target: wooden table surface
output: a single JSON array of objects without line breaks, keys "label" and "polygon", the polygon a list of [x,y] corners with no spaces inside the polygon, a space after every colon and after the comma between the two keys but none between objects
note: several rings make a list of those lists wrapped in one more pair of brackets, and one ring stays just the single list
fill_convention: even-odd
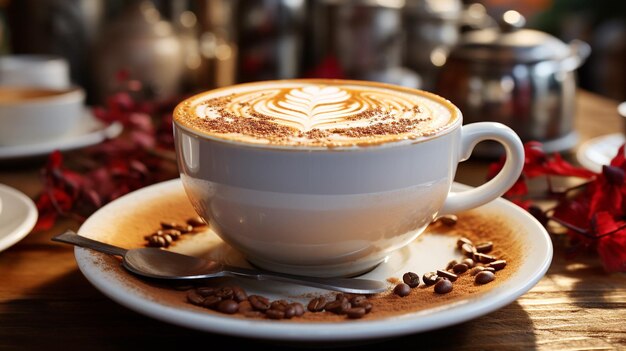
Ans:
[{"label": "wooden table surface", "polygon": [[[154,320],[127,309],[110,300],[93,287],[78,270],[71,247],[51,242],[50,238],[66,229],[78,229],[78,223],[62,221],[49,231],[31,233],[17,244],[0,253],[0,350],[84,350],[112,349],[119,350],[153,347],[181,347],[197,345],[202,349],[215,347],[222,340],[230,347],[260,347],[278,349],[313,345],[294,345],[229,337],[186,329]],[[603,350],[626,349],[626,274],[605,274],[596,257],[591,256],[569,261],[564,258],[564,247],[555,242],[554,260],[547,274],[532,290],[502,309],[469,322],[429,332],[385,340],[372,341],[360,345],[348,344],[340,345],[350,349],[372,349],[407,347],[412,349],[489,350],[543,349],[550,350]],[[586,92],[578,93],[576,125],[581,137],[579,144],[593,137],[622,131],[622,123],[616,112],[617,102]],[[0,182],[16,188],[34,198],[41,189],[38,175],[41,159],[32,163],[20,164],[0,163]],[[483,180],[488,160],[470,160],[460,166],[456,181],[477,185]],[[572,151],[565,155],[575,161]],[[318,345],[326,347],[339,345]]]}]

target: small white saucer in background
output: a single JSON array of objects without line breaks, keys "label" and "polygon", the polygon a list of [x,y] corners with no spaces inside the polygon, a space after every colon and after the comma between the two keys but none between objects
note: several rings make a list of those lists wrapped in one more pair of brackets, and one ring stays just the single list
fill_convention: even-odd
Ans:
[{"label": "small white saucer in background", "polygon": [[0,202],[2,203],[0,213],[0,252],[13,245],[30,233],[36,223],[38,217],[38,213],[34,202],[27,196],[21,192],[11,187],[0,184]]},{"label": "small white saucer in background", "polygon": [[615,133],[602,136],[591,139],[582,144],[576,154],[578,162],[584,167],[596,173],[601,173],[603,165],[608,165],[615,156],[619,149],[626,141],[626,139],[622,133]]},{"label": "small white saucer in background", "polygon": [[123,130],[121,123],[117,122],[107,125],[95,118],[90,110],[85,109],[85,116],[79,120],[73,131],[58,140],[38,143],[19,145],[0,145],[0,161],[2,160],[22,158],[40,156],[48,154],[55,150],[66,151],[85,147],[97,144],[105,140],[117,137]]}]

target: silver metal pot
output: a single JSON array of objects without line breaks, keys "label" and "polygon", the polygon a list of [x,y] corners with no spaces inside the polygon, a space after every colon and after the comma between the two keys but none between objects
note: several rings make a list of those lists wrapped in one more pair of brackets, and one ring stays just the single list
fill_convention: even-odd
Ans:
[{"label": "silver metal pot", "polygon": [[[573,129],[576,83],[575,71],[584,61],[590,53],[590,46],[578,39],[567,44],[544,32],[522,28],[525,23],[524,17],[514,11],[506,11],[497,28],[490,28],[468,32],[462,36],[458,44],[451,52],[438,77],[435,90],[458,106],[464,114],[464,123],[484,121],[496,121],[506,124],[516,131],[524,141],[534,140],[542,142],[546,151],[564,151],[574,146],[577,141],[577,136]],[[477,148],[477,152],[486,156],[500,154],[499,150],[484,146]]]}]

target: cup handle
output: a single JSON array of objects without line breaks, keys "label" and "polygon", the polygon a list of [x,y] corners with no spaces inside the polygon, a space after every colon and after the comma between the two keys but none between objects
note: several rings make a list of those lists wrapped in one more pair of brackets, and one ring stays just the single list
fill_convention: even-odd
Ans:
[{"label": "cup handle", "polygon": [[470,190],[459,192],[450,192],[444,203],[439,215],[451,214],[477,207],[495,199],[503,194],[516,182],[520,175],[524,164],[524,152],[523,145],[518,135],[510,128],[500,123],[492,122],[478,122],[463,126],[461,131],[462,135],[460,149],[459,162],[463,162],[469,158],[474,148],[480,141],[493,140],[498,142],[504,146],[506,153],[506,161],[501,171],[492,179],[486,183]]}]

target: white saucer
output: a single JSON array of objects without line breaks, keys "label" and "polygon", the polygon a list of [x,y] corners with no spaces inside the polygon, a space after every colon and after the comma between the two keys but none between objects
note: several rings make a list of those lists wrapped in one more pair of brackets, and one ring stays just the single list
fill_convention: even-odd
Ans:
[{"label": "white saucer", "polygon": [[[78,266],[87,279],[98,289],[113,300],[139,313],[170,323],[198,330],[235,336],[286,341],[352,341],[391,337],[435,329],[463,322],[486,314],[507,305],[532,288],[546,272],[552,259],[552,247],[551,240],[544,228],[530,215],[518,207],[503,199],[498,199],[476,210],[501,218],[515,228],[514,240],[520,244],[522,261],[502,284],[497,284],[487,290],[471,295],[462,295],[449,303],[414,312],[399,312],[391,316],[368,320],[344,320],[340,322],[293,322],[243,318],[215,313],[181,302],[176,305],[167,299],[144,290],[145,284],[120,268],[119,261],[103,254],[79,247],[75,247],[75,255]],[[121,228],[126,232],[135,224],[138,216],[132,215],[140,203],[151,204],[166,198],[168,202],[185,195],[180,179],[176,179],[144,188],[115,200],[92,215],[80,228],[79,234],[98,240],[105,241]],[[392,255],[388,259],[362,278],[384,280],[390,277],[400,277],[406,271],[425,272],[446,264],[449,259],[457,256],[454,236],[428,233]],[[243,259],[239,253],[224,243],[212,231],[208,230],[176,243],[172,250],[192,255],[203,255],[232,264],[242,264]],[[236,282],[251,294],[260,294],[271,299],[286,298],[306,303],[312,294],[323,294],[327,291],[287,284],[241,280]],[[470,187],[455,184],[455,188],[465,190]],[[166,210],[165,216],[180,206]],[[128,219],[122,219],[125,213]]]},{"label": "white saucer", "polygon": [[4,160],[40,156],[48,154],[54,150],[67,151],[97,144],[107,139],[114,138],[118,136],[122,131],[123,127],[119,122],[115,122],[109,125],[106,125],[94,117],[91,111],[85,109],[85,118],[81,119],[79,124],[69,134],[58,140],[48,142],[22,145],[0,145],[0,160]]},{"label": "white saucer", "polygon": [[1,184],[0,185],[0,251],[4,250],[16,243],[30,233],[36,222],[38,217],[38,213],[34,202],[27,196],[14,188]]},{"label": "white saucer", "polygon": [[610,164],[610,162],[615,156],[618,150],[626,141],[622,133],[618,133],[601,136],[591,139],[582,144],[576,154],[578,162],[584,167],[594,172],[599,173],[602,171],[602,166]]}]

